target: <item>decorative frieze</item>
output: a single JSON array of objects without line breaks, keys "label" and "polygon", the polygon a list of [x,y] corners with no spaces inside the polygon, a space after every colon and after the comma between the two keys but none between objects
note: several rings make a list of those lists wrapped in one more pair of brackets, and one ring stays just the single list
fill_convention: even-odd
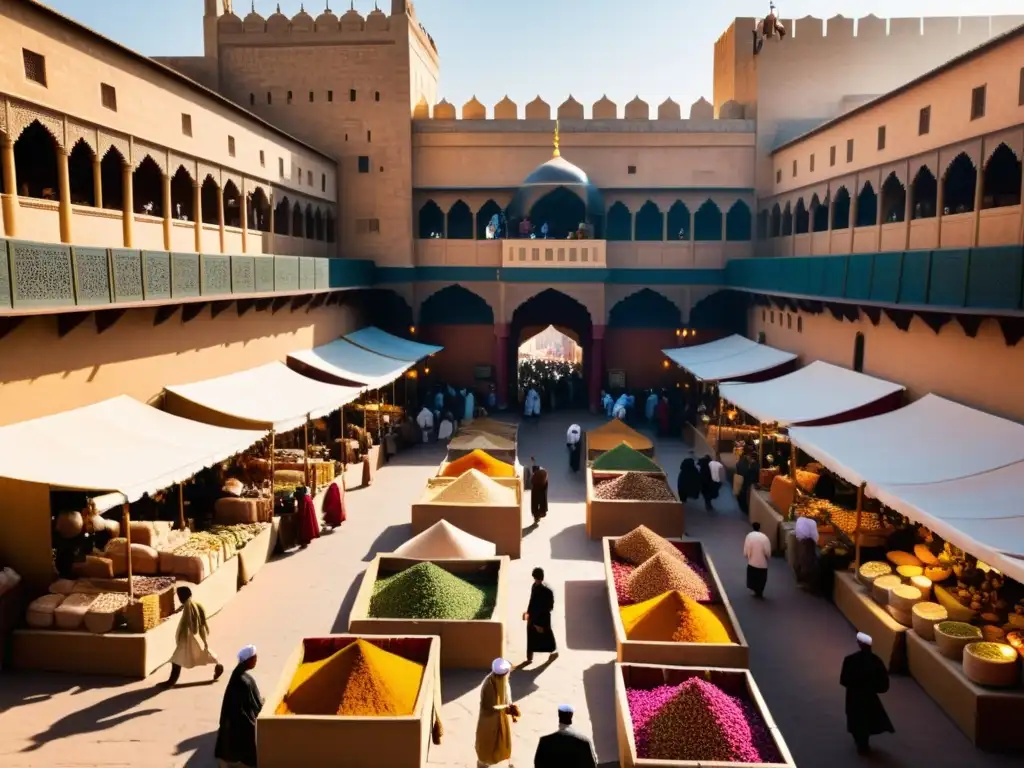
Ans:
[{"label": "decorative frieze", "polygon": [[12,303],[15,309],[30,307],[56,307],[75,306],[74,282],[70,246],[13,240],[7,242],[10,264]]},{"label": "decorative frieze", "polygon": [[110,267],[108,249],[72,246],[72,254],[76,303],[80,306],[105,305],[111,303]]}]

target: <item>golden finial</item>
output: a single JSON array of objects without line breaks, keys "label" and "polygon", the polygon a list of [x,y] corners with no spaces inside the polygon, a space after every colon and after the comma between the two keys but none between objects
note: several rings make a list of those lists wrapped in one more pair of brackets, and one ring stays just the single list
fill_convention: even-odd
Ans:
[{"label": "golden finial", "polygon": [[559,121],[556,117],[556,122],[554,131],[554,135],[553,146],[554,146],[553,157],[556,158],[560,157],[560,134]]}]

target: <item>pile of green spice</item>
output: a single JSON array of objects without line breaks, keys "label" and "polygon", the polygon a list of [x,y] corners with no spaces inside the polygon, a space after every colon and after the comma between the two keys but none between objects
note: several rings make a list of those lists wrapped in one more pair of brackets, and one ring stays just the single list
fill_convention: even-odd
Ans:
[{"label": "pile of green spice", "polygon": [[662,472],[661,468],[651,459],[631,447],[625,442],[621,442],[618,446],[598,456],[592,463],[592,469],[596,470],[617,471]]},{"label": "pile of green spice", "polygon": [[386,577],[378,579],[374,586],[368,613],[370,618],[460,620],[478,620],[490,618],[494,610],[496,600],[497,584],[493,580],[489,583],[470,581],[455,575],[431,562],[421,562],[407,569]]}]

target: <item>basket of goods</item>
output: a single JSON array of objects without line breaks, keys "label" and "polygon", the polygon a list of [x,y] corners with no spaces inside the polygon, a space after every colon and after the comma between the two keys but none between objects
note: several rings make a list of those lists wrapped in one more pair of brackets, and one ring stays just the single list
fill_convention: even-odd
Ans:
[{"label": "basket of goods", "polygon": [[963,650],[968,644],[983,640],[981,629],[967,623],[956,621],[945,621],[934,624],[934,630],[935,640],[939,650],[946,657],[960,662],[963,655]]},{"label": "basket of goods", "polygon": [[51,593],[42,596],[34,600],[28,605],[26,613],[26,622],[29,627],[37,629],[48,629],[54,626],[54,614],[56,610],[65,599],[65,595]]},{"label": "basket of goods", "polygon": [[948,610],[950,620],[965,622],[969,622],[976,618],[978,611],[970,609],[970,594],[966,588],[946,588],[935,582],[933,589],[935,600]]},{"label": "basket of goods", "polygon": [[1019,684],[1020,676],[1017,651],[1006,643],[982,641],[969,643],[963,650],[963,667],[966,678],[979,685],[995,687],[1014,687]]},{"label": "basket of goods", "polygon": [[72,572],[76,577],[88,579],[91,578],[114,578],[114,564],[112,559],[101,554],[92,554],[85,557],[84,561],[74,563],[72,567]]},{"label": "basket of goods", "polygon": [[901,624],[908,627],[912,626],[912,617],[911,612],[915,604],[922,601],[923,597],[921,591],[915,587],[906,584],[902,584],[893,588],[889,593],[889,601],[886,607],[890,615]]},{"label": "basket of goods", "polygon": [[145,595],[127,606],[124,611],[124,616],[129,632],[140,634],[155,628],[161,622],[160,595]]},{"label": "basket of goods", "polygon": [[[151,547],[140,543],[134,543],[130,545],[132,573],[147,575],[155,575],[159,572],[160,554]],[[103,552],[112,562],[115,575],[122,575],[128,572],[126,553],[128,542],[125,538],[110,539]]]},{"label": "basket of goods", "polygon": [[883,606],[888,605],[890,593],[895,587],[902,585],[902,579],[897,575],[891,574],[876,578],[872,584],[872,597],[878,604]]},{"label": "basket of goods", "polygon": [[920,590],[924,600],[930,600],[932,591],[932,581],[924,575],[912,576],[908,581],[908,584]]},{"label": "basket of goods", "polygon": [[948,620],[948,614],[945,608],[937,603],[921,601],[915,604],[911,611],[912,627],[916,634],[923,639],[935,642],[934,624]]},{"label": "basket of goods", "polygon": [[879,577],[893,574],[893,568],[889,563],[880,561],[871,561],[862,564],[858,570],[858,578],[861,583],[867,587],[871,587],[873,582]]},{"label": "basket of goods", "polygon": [[65,630],[76,630],[80,628],[92,604],[99,595],[92,593],[75,593],[66,596],[59,606],[54,610],[54,628]]},{"label": "basket of goods", "polygon": [[84,628],[88,631],[95,634],[104,634],[113,630],[119,618],[130,602],[127,593],[109,592],[99,594],[90,606],[84,618]]}]

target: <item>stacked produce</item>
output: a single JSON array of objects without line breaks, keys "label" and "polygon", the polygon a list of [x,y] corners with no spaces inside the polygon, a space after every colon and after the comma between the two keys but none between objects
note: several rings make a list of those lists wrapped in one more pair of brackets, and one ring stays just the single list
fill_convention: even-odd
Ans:
[{"label": "stacked produce", "polygon": [[84,618],[85,629],[95,634],[104,634],[111,631],[123,619],[122,615],[129,602],[128,593],[102,593],[96,596]]},{"label": "stacked produce", "polygon": [[650,690],[627,688],[627,700],[632,721],[638,757],[642,759],[706,762],[776,763],[783,761],[765,721],[751,702],[730,695],[709,681],[698,678],[690,678],[681,684],[660,686]]},{"label": "stacked produce", "polygon": [[[804,495],[797,498],[794,503],[796,516],[810,517],[824,524],[830,524],[848,536],[852,536],[857,531],[857,511],[846,509],[832,502],[820,498]],[[881,516],[877,512],[861,511],[860,530],[867,533],[882,533],[885,529]]]},{"label": "stacked produce", "polygon": [[634,641],[704,643],[732,643],[733,639],[725,625],[714,611],[680,592],[674,591],[662,594],[650,600],[632,605],[620,607],[620,615],[627,638]]},{"label": "stacked produce", "polygon": [[413,714],[423,676],[424,666],[384,650],[365,640],[356,640],[324,660],[300,664],[288,692],[276,711],[277,715],[320,715],[388,717],[408,716]]},{"label": "stacked produce", "polygon": [[670,591],[679,591],[694,600],[706,602],[712,599],[712,593],[705,575],[694,569],[686,558],[673,556],[665,552],[660,552],[635,569],[629,578],[628,589],[630,597],[635,601],[644,601]]},{"label": "stacked produce", "polygon": [[678,549],[666,539],[660,536],[644,525],[640,525],[629,533],[613,541],[613,554],[622,560],[635,566],[640,565],[657,553],[663,551],[682,556]]},{"label": "stacked produce", "polygon": [[267,524],[260,523],[243,523],[228,525],[214,525],[207,532],[221,539],[225,545],[235,551],[244,548],[247,543],[261,534]]},{"label": "stacked produce", "polygon": [[[489,477],[515,477],[515,467],[511,464],[498,460],[482,449],[474,448],[471,452],[444,465],[441,475],[445,477],[458,477],[470,470],[475,470]],[[510,448],[515,446],[510,443]]]},{"label": "stacked produce", "polygon": [[591,466],[595,470],[618,471],[655,472],[660,473],[664,471],[654,461],[630,446],[625,442],[621,442],[618,446],[602,454],[593,461]]},{"label": "stacked produce", "polygon": [[477,620],[490,618],[494,610],[497,591],[497,583],[474,583],[455,575],[431,562],[421,562],[409,568],[378,580],[374,585],[368,613],[370,618],[463,620]]},{"label": "stacked produce", "polygon": [[594,490],[594,495],[596,499],[607,500],[650,501],[675,501],[676,497],[663,477],[631,472],[627,472],[614,478],[597,481]]},{"label": "stacked produce", "polygon": [[478,505],[507,507],[519,505],[516,489],[501,485],[491,478],[475,469],[470,469],[448,484],[427,485],[427,501],[465,505]]}]

